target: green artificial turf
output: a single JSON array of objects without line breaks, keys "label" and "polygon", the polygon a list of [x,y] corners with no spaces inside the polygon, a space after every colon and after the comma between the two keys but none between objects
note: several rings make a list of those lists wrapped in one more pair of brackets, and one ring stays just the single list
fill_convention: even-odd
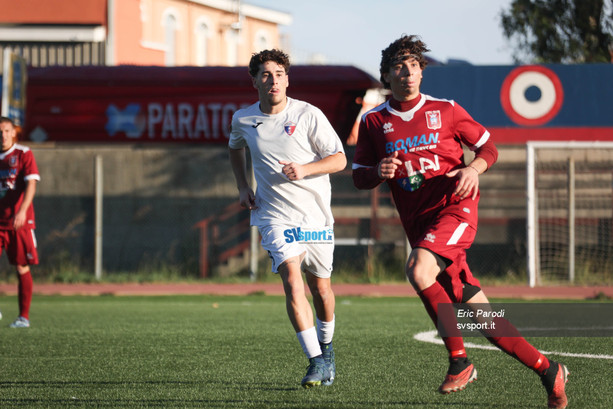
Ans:
[{"label": "green artificial turf", "polygon": [[[129,408],[133,407],[194,408],[546,408],[546,394],[536,374],[502,352],[468,347],[469,356],[478,369],[479,378],[464,391],[444,396],[436,391],[448,368],[444,346],[414,340],[416,333],[435,329],[418,298],[375,298],[337,297],[335,339],[337,375],[333,386],[303,390],[299,384],[308,363],[287,318],[283,297],[255,295],[242,297],[190,296],[126,297],[34,296],[31,313],[31,329],[12,329],[7,326],[18,312],[15,297],[0,296],[0,308],[4,316],[0,324],[0,407],[38,407]],[[610,387],[613,360],[551,355],[553,359],[565,362],[571,373],[567,389],[570,408],[609,408],[613,399],[613,391]],[[613,355],[613,340],[609,338],[530,338],[540,350],[576,354]],[[471,337],[467,342],[489,345],[484,339]]]}]

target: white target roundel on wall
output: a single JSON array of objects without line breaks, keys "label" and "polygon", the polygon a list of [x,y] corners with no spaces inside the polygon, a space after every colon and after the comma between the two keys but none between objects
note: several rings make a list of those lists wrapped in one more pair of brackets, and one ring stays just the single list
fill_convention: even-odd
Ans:
[{"label": "white target roundel on wall", "polygon": [[544,125],[557,115],[562,105],[564,96],[561,82],[556,74],[551,70],[545,67],[536,65],[518,67],[511,71],[505,79],[501,88],[500,98],[503,109],[509,118],[518,125],[531,126]]}]

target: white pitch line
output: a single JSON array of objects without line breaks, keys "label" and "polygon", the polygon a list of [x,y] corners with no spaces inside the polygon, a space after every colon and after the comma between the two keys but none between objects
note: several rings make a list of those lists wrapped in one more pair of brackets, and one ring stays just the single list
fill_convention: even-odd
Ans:
[{"label": "white pitch line", "polygon": [[[602,359],[613,360],[613,355],[594,354],[574,353],[550,351],[539,351],[545,355],[552,355],[594,359]],[[437,337],[437,330],[432,331],[427,331],[418,333],[413,336],[413,338],[419,341],[442,345],[444,344],[443,340]],[[500,351],[500,349],[491,345],[485,345],[468,342],[464,342],[464,346],[467,347],[488,350],[496,350]]]}]

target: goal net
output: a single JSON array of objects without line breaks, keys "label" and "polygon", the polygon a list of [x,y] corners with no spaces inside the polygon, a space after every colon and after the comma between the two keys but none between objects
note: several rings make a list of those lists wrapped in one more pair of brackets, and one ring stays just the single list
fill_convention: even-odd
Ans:
[{"label": "goal net", "polygon": [[610,279],[613,271],[613,142],[527,142],[527,265],[529,285],[533,287],[541,284],[564,281],[587,283],[595,283]]}]

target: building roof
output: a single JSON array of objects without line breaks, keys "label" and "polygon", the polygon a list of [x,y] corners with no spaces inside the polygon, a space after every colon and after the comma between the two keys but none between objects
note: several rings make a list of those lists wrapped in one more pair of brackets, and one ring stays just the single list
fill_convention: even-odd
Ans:
[{"label": "building roof", "polygon": [[106,25],[107,14],[106,10],[107,0],[89,0],[85,1],[73,0],[29,0],[25,1],[5,0],[0,0],[0,24],[65,24],[72,25],[76,24],[91,25]]},{"label": "building roof", "polygon": [[[105,26],[107,19],[107,0],[29,0],[25,1],[7,0],[0,0],[0,24],[35,24],[98,25]],[[189,2],[234,13],[239,13],[245,16],[282,25],[289,25],[292,21],[291,14],[284,12],[244,3],[234,0],[184,0]]]}]

